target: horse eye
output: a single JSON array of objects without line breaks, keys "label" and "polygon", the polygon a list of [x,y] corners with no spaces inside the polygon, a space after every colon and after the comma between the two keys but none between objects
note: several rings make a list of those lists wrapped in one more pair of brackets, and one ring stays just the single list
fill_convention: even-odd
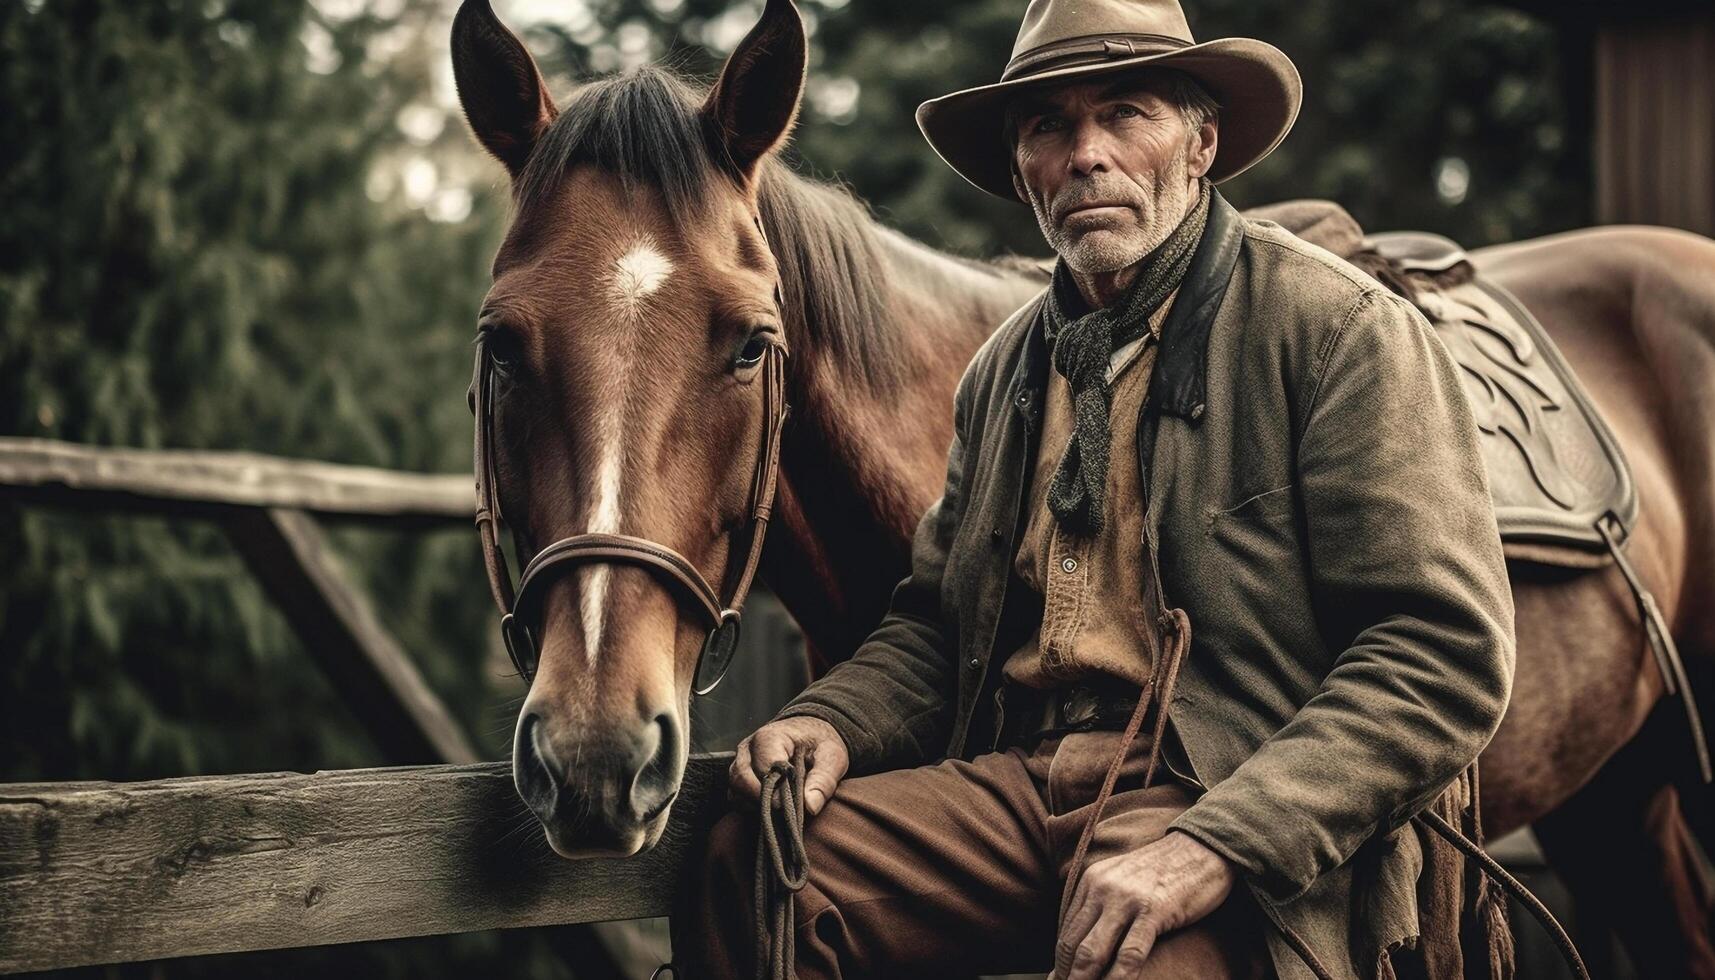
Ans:
[{"label": "horse eye", "polygon": [[509,369],[516,366],[522,358],[522,345],[515,333],[505,328],[490,328],[483,333],[484,348],[492,363],[499,369]]},{"label": "horse eye", "polygon": [[736,358],[735,364],[739,367],[749,367],[758,364],[767,351],[768,341],[760,332],[750,336]]}]

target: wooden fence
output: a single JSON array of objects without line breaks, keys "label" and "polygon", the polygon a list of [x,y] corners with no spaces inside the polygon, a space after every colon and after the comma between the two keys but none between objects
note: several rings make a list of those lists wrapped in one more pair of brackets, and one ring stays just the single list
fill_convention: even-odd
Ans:
[{"label": "wooden fence", "polygon": [[515,832],[526,817],[505,764],[491,764],[175,779],[138,783],[15,784],[0,786],[0,973],[191,955],[322,945],[526,926],[561,925],[665,915],[681,859],[715,815],[729,755],[693,757],[667,833],[657,847],[633,859],[568,862],[550,853],[533,827]]},{"label": "wooden fence", "polygon": [[[385,757],[396,763],[440,762],[449,764],[317,773],[185,778],[126,784],[87,782],[0,785],[0,972],[411,937],[505,927],[577,924],[665,915],[678,864],[713,816],[728,755],[694,755],[665,839],[646,855],[626,860],[569,862],[552,855],[530,822],[504,763],[481,763],[470,739],[329,552],[317,519],[354,520],[417,527],[469,523],[475,501],[469,477],[410,474],[241,453],[151,451],[97,448],[39,439],[0,437],[0,498],[47,505],[210,519],[222,527]],[[580,976],[618,976],[601,943],[581,935],[556,947],[579,950]],[[779,643],[776,622],[759,636]]]}]

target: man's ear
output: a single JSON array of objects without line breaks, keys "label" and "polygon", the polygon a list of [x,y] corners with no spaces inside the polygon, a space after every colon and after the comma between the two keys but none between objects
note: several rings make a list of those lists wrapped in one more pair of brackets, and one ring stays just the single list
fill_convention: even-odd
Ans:
[{"label": "man's ear", "polygon": [[712,153],[744,184],[753,181],[760,162],[783,143],[793,128],[801,100],[807,64],[807,42],[802,20],[792,0],[768,0],[760,19],[728,59],[702,108]]},{"label": "man's ear", "polygon": [[1191,134],[1189,169],[1192,176],[1201,177],[1207,174],[1215,159],[1218,147],[1218,117],[1212,117]]},{"label": "man's ear", "polygon": [[1009,165],[1013,188],[1018,199],[1022,202],[1027,204],[1031,203],[1028,193],[1017,164],[1015,149]]},{"label": "man's ear", "polygon": [[451,44],[455,81],[464,113],[477,140],[506,166],[512,177],[517,178],[541,134],[558,114],[538,68],[522,42],[496,18],[488,0],[464,0],[453,22]]}]

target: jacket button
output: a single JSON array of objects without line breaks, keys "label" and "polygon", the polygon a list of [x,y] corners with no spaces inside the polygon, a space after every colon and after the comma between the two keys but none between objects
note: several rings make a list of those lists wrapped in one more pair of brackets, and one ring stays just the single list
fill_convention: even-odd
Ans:
[{"label": "jacket button", "polygon": [[973,657],[968,660],[967,665],[969,669],[976,670],[981,667],[981,663],[980,659],[976,657]]},{"label": "jacket button", "polygon": [[1072,557],[1067,557],[1062,560],[1061,565],[1064,572],[1069,573],[1075,572],[1078,566],[1077,560]]},{"label": "jacket button", "polygon": [[995,527],[991,529],[991,542],[997,545],[1001,544],[1003,540],[1003,533],[999,527]]}]

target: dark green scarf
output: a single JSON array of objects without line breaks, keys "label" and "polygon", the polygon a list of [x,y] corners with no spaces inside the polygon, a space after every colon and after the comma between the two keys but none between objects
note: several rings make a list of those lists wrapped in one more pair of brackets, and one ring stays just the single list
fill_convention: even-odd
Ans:
[{"label": "dark green scarf", "polygon": [[1136,280],[1113,306],[1075,315],[1086,308],[1063,258],[1056,265],[1044,310],[1046,338],[1053,348],[1053,366],[1068,381],[1076,415],[1072,435],[1049,488],[1048,504],[1064,530],[1089,536],[1102,530],[1104,494],[1110,455],[1110,388],[1105,375],[1112,352],[1148,332],[1150,318],[1179,284],[1187,272],[1207,221],[1212,184],[1205,178],[1201,180],[1198,199],[1181,222],[1160,245],[1142,259]]}]

